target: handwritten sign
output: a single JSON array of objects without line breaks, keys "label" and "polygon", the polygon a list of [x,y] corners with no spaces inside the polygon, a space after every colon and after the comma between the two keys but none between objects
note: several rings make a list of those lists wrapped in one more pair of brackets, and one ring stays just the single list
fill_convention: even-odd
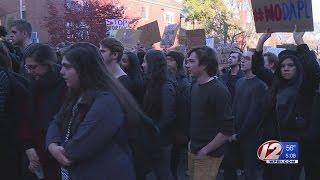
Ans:
[{"label": "handwritten sign", "polygon": [[168,48],[172,46],[173,46],[178,30],[179,26],[178,24],[171,24],[167,26],[166,26],[161,40],[160,45],[163,48]]},{"label": "handwritten sign", "polygon": [[195,47],[207,45],[206,44],[205,30],[203,29],[196,29],[194,30],[186,30],[186,41],[187,49],[190,50]]},{"label": "handwritten sign", "polygon": [[126,49],[130,50],[135,47],[138,43],[141,35],[141,31],[140,30],[124,29],[118,29],[116,35],[116,39],[118,39],[123,45]]},{"label": "handwritten sign", "polygon": [[215,49],[218,53],[219,64],[219,68],[224,68],[229,66],[229,59],[228,61],[231,52],[234,51],[239,51],[236,49],[236,45],[232,44],[216,44],[215,47]]},{"label": "handwritten sign", "polygon": [[139,30],[141,30],[142,35],[140,39],[141,43],[146,47],[150,47],[155,43],[159,42],[161,39],[160,32],[159,28],[158,23],[157,21],[153,21],[153,22],[146,24],[137,28]]},{"label": "handwritten sign", "polygon": [[294,26],[297,25],[297,32],[306,31],[313,31],[314,29],[313,23],[312,8],[312,0],[252,0],[252,7],[256,30],[257,33],[265,32],[266,29],[270,28],[272,32],[291,32],[294,30]]}]

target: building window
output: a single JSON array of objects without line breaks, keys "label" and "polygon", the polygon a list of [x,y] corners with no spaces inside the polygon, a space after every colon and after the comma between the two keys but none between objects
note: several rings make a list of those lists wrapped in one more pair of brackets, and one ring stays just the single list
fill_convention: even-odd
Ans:
[{"label": "building window", "polygon": [[171,12],[165,12],[164,15],[164,22],[167,24],[174,24],[174,14]]},{"label": "building window", "polygon": [[142,16],[141,14],[142,19],[148,19],[149,14],[148,9],[148,7],[144,6],[142,6]]}]

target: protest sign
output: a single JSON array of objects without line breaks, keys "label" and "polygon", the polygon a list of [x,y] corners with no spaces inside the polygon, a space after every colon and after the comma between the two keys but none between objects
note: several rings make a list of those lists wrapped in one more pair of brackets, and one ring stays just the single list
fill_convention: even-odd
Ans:
[{"label": "protest sign", "polygon": [[125,19],[106,19],[106,23],[107,31],[122,29],[128,29],[129,27],[129,20]]},{"label": "protest sign", "polygon": [[219,65],[220,70],[221,69],[229,66],[229,61],[228,61],[230,54],[232,51],[236,51],[236,52],[240,50],[238,49],[237,49],[236,45],[232,44],[216,44],[215,47],[216,52],[217,50],[218,55],[219,63],[218,61]]},{"label": "protest sign", "polygon": [[278,54],[283,51],[284,49],[285,51],[285,48],[281,48],[269,47],[263,47],[263,53],[269,53],[267,52],[275,54],[276,56],[280,55]]},{"label": "protest sign", "polygon": [[195,47],[202,46],[206,45],[205,33],[204,29],[197,29],[193,30],[186,30],[186,43],[188,51],[193,48]]},{"label": "protest sign", "polygon": [[291,32],[294,30],[294,26],[297,25],[297,32],[306,31],[313,31],[314,29],[313,23],[312,8],[312,0],[256,0],[252,0],[252,5],[254,20],[255,22],[256,32],[261,33],[266,31],[269,27],[272,32]]},{"label": "protest sign", "polygon": [[214,48],[214,38],[206,38],[206,46],[211,47],[209,48]]},{"label": "protest sign", "polygon": [[138,43],[141,35],[141,31],[140,30],[124,29],[118,29],[116,35],[116,39],[117,39],[122,43],[125,48],[125,49],[130,50],[135,47]]},{"label": "protest sign", "polygon": [[167,26],[166,26],[161,40],[160,45],[163,48],[168,48],[172,46],[173,46],[175,40],[179,27],[179,25],[177,24],[171,24]]},{"label": "protest sign", "polygon": [[297,46],[294,44],[283,44],[275,46],[278,48],[283,48],[287,50],[291,50],[296,51]]},{"label": "protest sign", "polygon": [[158,23],[157,21],[153,21],[153,22],[146,24],[137,28],[139,30],[141,30],[141,34],[143,34],[140,39],[141,43],[146,47],[150,47],[155,43],[159,42],[161,39],[160,32],[159,28]]}]

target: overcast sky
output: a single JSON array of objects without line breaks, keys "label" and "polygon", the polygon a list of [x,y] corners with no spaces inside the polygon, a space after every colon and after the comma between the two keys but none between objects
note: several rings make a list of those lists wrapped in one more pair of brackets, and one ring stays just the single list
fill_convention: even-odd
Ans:
[{"label": "overcast sky", "polygon": [[314,21],[316,22],[320,22],[320,1],[318,0],[312,0],[313,13]]}]

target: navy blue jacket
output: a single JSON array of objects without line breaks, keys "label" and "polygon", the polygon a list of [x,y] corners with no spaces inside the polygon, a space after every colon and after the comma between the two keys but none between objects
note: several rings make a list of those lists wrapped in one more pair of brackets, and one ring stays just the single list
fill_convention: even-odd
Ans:
[{"label": "navy blue jacket", "polygon": [[[128,145],[126,136],[123,130],[124,118],[124,114],[117,99],[109,92],[98,92],[95,96],[94,100],[84,117],[84,119],[73,124],[71,128],[71,137],[67,143],[62,143],[64,139],[65,135],[61,129],[61,121],[58,117],[52,122],[48,130],[47,137],[47,146],[52,143],[62,144],[65,149],[67,158],[68,158],[73,162],[69,168],[71,180],[85,180],[89,179],[110,180],[135,180],[135,176],[133,163],[130,149]],[[81,102],[78,109],[81,109]]]}]

